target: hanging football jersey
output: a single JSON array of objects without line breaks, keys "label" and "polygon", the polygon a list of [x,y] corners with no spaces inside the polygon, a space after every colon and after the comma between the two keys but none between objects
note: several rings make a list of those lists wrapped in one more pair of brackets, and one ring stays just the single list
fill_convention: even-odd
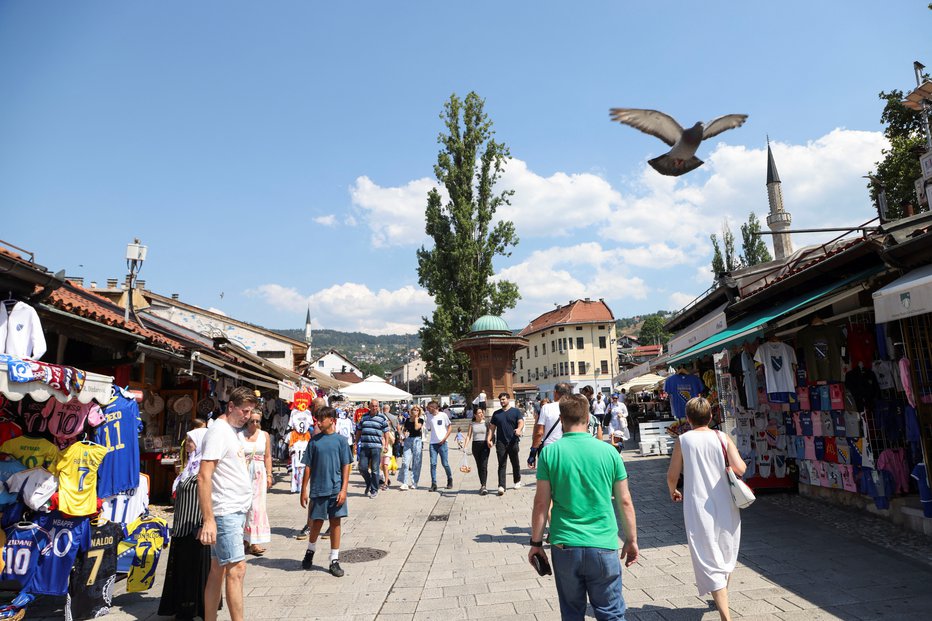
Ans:
[{"label": "hanging football jersey", "polygon": [[56,467],[59,480],[59,491],[58,508],[61,512],[76,516],[86,516],[97,512],[97,485],[98,469],[107,452],[107,448],[99,445],[87,442],[77,442],[62,452]]},{"label": "hanging football jersey", "polygon": [[68,590],[68,579],[79,552],[86,552],[90,546],[89,522],[88,518],[67,518],[59,512],[55,511],[47,514],[36,514],[32,520],[40,527],[48,532],[51,543],[50,554],[42,556],[30,590],[33,594],[64,595]]},{"label": "hanging football jersey", "polygon": [[2,419],[0,422],[0,445],[6,442],[6,441],[22,435],[23,431],[19,425],[8,419]]},{"label": "hanging football jersey", "polygon": [[123,526],[114,522],[104,520],[98,524],[90,523],[90,545],[86,553],[77,559],[71,576],[65,608],[65,621],[91,619],[107,614],[111,605],[116,576],[117,556],[117,546],[124,537],[125,533]]},{"label": "hanging football jersey", "polygon": [[108,448],[108,452],[98,470],[97,493],[98,497],[108,497],[130,489],[135,489],[139,483],[140,464],[138,435],[142,428],[138,405],[134,400],[125,397],[120,391],[103,409],[104,422],[95,429],[93,441]]},{"label": "hanging football jersey", "polygon": [[5,486],[6,480],[12,475],[26,469],[22,463],[15,459],[8,459],[0,462],[0,505],[6,505],[16,501],[17,495],[8,491]]},{"label": "hanging football jersey", "polygon": [[149,517],[139,518],[127,528],[128,538],[132,545],[134,551],[127,581],[127,592],[138,592],[145,591],[151,588],[155,578],[155,572],[162,549],[167,545],[169,536],[167,522],[161,518]]},{"label": "hanging football jersey", "polygon": [[6,543],[3,549],[4,567],[0,576],[0,580],[10,580],[19,584],[21,590],[31,589],[40,557],[50,554],[51,550],[49,533],[33,522],[26,525],[15,524],[5,529]]},{"label": "hanging football jersey", "polygon": [[310,411],[296,409],[291,411],[289,422],[289,428],[300,434],[309,433],[312,431],[313,425],[313,419]]},{"label": "hanging football jersey", "polygon": [[148,512],[149,498],[149,476],[141,473],[137,489],[128,490],[102,500],[101,515],[111,521],[127,525]]},{"label": "hanging football jersey", "polygon": [[0,448],[0,452],[5,452],[17,458],[28,468],[48,468],[57,461],[59,454],[59,449],[46,439],[24,436],[19,436],[4,443]]},{"label": "hanging football jersey", "polygon": [[63,448],[69,444],[80,434],[84,431],[85,422],[96,427],[104,421],[100,407],[95,402],[82,403],[74,398],[64,404],[55,399],[49,399],[42,414],[47,420],[47,430],[57,440],[59,447]]},{"label": "hanging football jersey", "polygon": [[33,468],[15,473],[9,476],[5,483],[6,488],[8,492],[22,498],[23,502],[30,508],[36,511],[46,511],[53,494],[58,490],[58,480],[52,473],[42,468]]}]

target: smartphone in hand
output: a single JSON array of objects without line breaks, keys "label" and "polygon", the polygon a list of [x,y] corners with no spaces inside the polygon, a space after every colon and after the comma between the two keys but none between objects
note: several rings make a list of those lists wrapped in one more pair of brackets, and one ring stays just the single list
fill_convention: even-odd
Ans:
[{"label": "smartphone in hand", "polygon": [[531,558],[532,565],[540,576],[552,575],[552,570],[549,562],[546,556],[540,553],[536,553]]}]

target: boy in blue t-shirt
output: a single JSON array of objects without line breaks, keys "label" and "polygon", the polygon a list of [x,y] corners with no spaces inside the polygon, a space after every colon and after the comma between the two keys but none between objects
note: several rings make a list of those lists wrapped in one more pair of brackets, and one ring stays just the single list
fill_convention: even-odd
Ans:
[{"label": "boy in blue t-shirt", "polygon": [[303,457],[305,468],[301,486],[300,503],[302,507],[308,507],[308,522],[309,530],[307,551],[302,562],[302,569],[311,570],[317,540],[325,519],[329,519],[331,548],[329,572],[336,577],[342,577],[344,572],[338,563],[341,532],[341,519],[348,515],[346,497],[352,459],[350,448],[343,436],[336,433],[337,410],[326,406],[317,413],[319,433],[312,438]]}]

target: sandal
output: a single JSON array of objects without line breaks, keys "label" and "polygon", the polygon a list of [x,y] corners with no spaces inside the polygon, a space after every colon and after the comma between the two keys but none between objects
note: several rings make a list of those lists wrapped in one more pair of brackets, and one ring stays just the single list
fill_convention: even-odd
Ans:
[{"label": "sandal", "polygon": [[262,556],[266,550],[257,546],[256,544],[250,544],[246,549],[246,553],[256,556]]}]

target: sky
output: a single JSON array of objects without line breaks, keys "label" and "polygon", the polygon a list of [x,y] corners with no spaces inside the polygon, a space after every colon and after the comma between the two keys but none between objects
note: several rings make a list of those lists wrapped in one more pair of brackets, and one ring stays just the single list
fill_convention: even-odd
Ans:
[{"label": "sky", "polygon": [[[617,318],[681,307],[712,285],[710,236],[727,220],[736,231],[750,212],[766,217],[766,148],[768,135],[794,228],[856,226],[875,216],[863,178],[883,156],[880,91],[914,88],[913,60],[932,64],[929,2],[808,1],[671,3],[531,1],[410,2],[184,1],[137,2],[0,0],[0,240],[29,250],[43,267],[98,282],[126,276],[125,246],[138,237],[149,251],[139,276],[150,290],[270,328],[302,328],[308,308],[315,327],[380,334],[415,332],[434,303],[418,283],[415,250],[432,242],[424,233],[424,211],[439,147],[440,113],[451,94],[478,93],[511,157],[497,189],[515,191],[511,204],[496,215],[514,222],[520,243],[495,263],[497,276],[517,282],[522,299],[504,318],[515,329],[557,305],[585,297],[604,298]],[[686,126],[732,112],[750,115],[745,125],[704,142],[697,154],[706,164],[681,178],[661,177],[645,163],[668,149],[660,140],[608,120],[609,107],[661,109]],[[826,235],[799,234],[795,246],[824,242]]]}]

